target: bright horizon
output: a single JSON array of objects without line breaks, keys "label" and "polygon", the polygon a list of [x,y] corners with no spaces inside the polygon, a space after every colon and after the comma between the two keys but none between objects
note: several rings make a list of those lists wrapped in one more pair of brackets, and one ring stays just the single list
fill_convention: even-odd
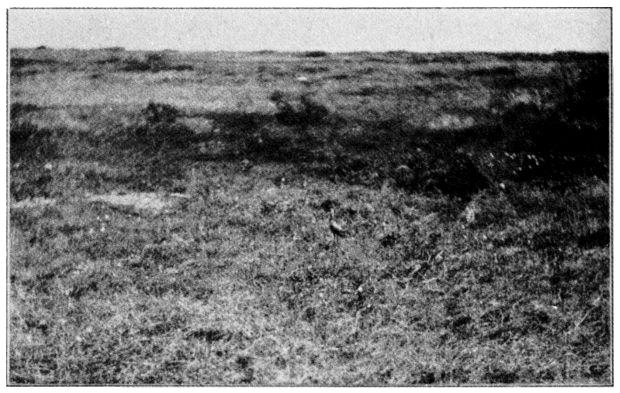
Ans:
[{"label": "bright horizon", "polygon": [[9,48],[25,48],[43,45],[58,49],[93,49],[118,46],[130,50],[231,51],[249,51],[270,50],[288,52],[319,50],[334,52],[404,50],[415,52],[456,52],[483,51],[496,52],[611,51],[611,13],[609,9],[528,9],[97,9],[9,9]]}]

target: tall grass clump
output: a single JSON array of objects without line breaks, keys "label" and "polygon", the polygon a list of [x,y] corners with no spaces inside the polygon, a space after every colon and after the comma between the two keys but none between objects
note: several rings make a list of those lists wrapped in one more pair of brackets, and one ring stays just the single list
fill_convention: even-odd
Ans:
[{"label": "tall grass clump", "polygon": [[133,136],[138,144],[156,149],[167,147],[177,148],[186,147],[194,141],[194,133],[190,128],[175,121],[181,113],[179,109],[169,104],[150,102],[142,111],[139,124],[133,128]]}]

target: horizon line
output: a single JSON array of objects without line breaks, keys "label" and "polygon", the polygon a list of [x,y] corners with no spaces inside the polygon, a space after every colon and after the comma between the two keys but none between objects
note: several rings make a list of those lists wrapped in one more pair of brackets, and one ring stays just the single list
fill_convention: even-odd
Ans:
[{"label": "horizon line", "polygon": [[12,47],[7,49],[12,50],[55,50],[98,51],[110,51],[114,50],[118,51],[137,52],[176,52],[191,53],[214,52],[237,53],[258,53],[262,52],[281,53],[295,53],[324,52],[328,54],[372,53],[415,53],[419,54],[436,53],[508,53],[541,54],[576,53],[603,53],[610,54],[612,50],[590,50],[568,49],[559,49],[547,51],[525,50],[449,50],[427,51],[420,51],[404,49],[371,50],[365,49],[358,49],[343,51],[333,51],[322,49],[313,48],[305,50],[256,49],[238,50],[214,49],[195,49],[197,50],[168,48],[158,49],[129,49],[122,46],[111,46],[86,48],[72,47],[53,47],[45,45],[40,46],[18,47]]}]

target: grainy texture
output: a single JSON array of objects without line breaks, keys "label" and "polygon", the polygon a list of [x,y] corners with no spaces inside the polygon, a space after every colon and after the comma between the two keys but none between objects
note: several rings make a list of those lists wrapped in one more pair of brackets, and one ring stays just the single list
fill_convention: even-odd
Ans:
[{"label": "grainy texture", "polygon": [[[611,384],[610,315],[608,56],[603,54],[383,53],[146,53],[114,50],[11,50],[9,384],[371,385]],[[329,228],[331,209],[347,235],[335,240]]]}]

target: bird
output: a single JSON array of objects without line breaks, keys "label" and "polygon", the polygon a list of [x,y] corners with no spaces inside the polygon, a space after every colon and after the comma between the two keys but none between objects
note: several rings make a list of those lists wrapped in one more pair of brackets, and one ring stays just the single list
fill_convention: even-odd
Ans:
[{"label": "bird", "polygon": [[334,241],[337,242],[338,237],[345,237],[346,235],[346,229],[344,223],[336,221],[334,218],[334,208],[330,209],[330,213],[329,228],[334,237]]},{"label": "bird", "polygon": [[241,163],[241,167],[242,171],[246,172],[250,170],[252,168],[252,164],[251,161],[246,158]]},{"label": "bird", "polygon": [[306,86],[310,86],[312,83],[307,77],[303,76],[300,76],[296,78],[296,80]]}]

